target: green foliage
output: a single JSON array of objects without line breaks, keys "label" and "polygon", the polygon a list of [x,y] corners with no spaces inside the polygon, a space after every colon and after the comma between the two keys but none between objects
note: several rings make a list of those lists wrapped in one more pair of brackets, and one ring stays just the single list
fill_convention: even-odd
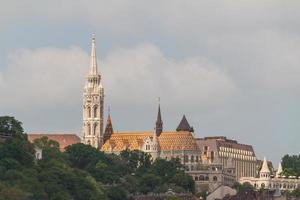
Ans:
[{"label": "green foliage", "polygon": [[107,194],[108,198],[111,200],[126,200],[129,198],[127,197],[128,195],[126,191],[123,187],[118,187],[120,186],[114,187],[114,186],[110,188],[109,187]]},{"label": "green foliage", "polygon": [[250,191],[254,190],[254,188],[251,184],[247,182],[242,184],[238,182],[236,182],[233,186],[233,188],[237,190],[237,192],[242,192],[252,190]]},{"label": "green foliage", "polygon": [[191,176],[184,173],[183,167],[178,160],[174,159],[170,161],[158,159],[153,162],[149,154],[139,151],[134,151],[124,150],[120,155],[110,154],[105,154],[94,148],[89,145],[79,144],[75,144],[67,147],[64,153],[59,151],[59,144],[45,137],[35,140],[34,145],[43,150],[43,156],[41,160],[34,160],[34,146],[27,139],[20,122],[11,117],[0,117],[0,131],[10,132],[14,136],[0,144],[0,200],[41,200],[90,200],[107,199],[111,200],[128,199],[129,195],[141,193],[160,193],[165,192],[170,188],[176,192],[194,192],[194,182]]},{"label": "green foliage", "polygon": [[38,147],[38,148],[42,149],[42,155],[43,153],[42,160],[43,162],[53,160],[51,159],[59,160],[63,162],[63,160],[62,155],[59,149],[59,143],[55,141],[47,139],[49,138],[45,136],[44,137],[38,138],[34,140],[34,146]]},{"label": "green foliage", "polygon": [[24,131],[22,127],[22,123],[14,118],[15,117],[5,116],[1,116],[0,119],[0,133],[12,134],[11,135],[14,137],[12,138],[25,139],[28,137],[24,134]]},{"label": "green foliage", "polygon": [[283,169],[287,169],[286,174],[282,174],[288,176],[290,174],[298,176],[300,176],[300,155],[285,155],[282,159],[282,165]]}]

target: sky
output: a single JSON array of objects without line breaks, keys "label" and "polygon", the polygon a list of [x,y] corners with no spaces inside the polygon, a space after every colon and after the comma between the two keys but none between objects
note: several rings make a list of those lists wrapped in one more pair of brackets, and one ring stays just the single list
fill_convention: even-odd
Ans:
[{"label": "sky", "polygon": [[273,161],[275,166],[284,154],[298,154],[300,150],[300,119],[300,0],[252,0],[247,1],[225,0],[158,0],[147,1],[135,0],[113,0],[109,1],[97,0],[50,0],[6,1],[0,0],[0,115],[10,115],[23,122],[26,132],[61,132],[81,134],[82,124],[82,94],[84,82],[89,68],[89,58],[92,33],[96,34],[98,65],[105,91],[105,117],[109,105],[115,131],[129,131],[154,130],[159,96],[165,130],[175,130],[183,114],[194,128],[196,137],[215,136],[224,136],[242,143],[253,145],[257,157],[261,159],[265,156]]}]

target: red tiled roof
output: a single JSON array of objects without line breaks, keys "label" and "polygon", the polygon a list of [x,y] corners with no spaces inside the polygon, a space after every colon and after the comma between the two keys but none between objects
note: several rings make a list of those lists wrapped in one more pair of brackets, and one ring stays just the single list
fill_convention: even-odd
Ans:
[{"label": "red tiled roof", "polygon": [[75,134],[57,133],[51,134],[33,133],[28,133],[28,140],[33,143],[35,139],[42,138],[40,137],[46,136],[49,138],[47,139],[53,140],[58,142],[60,146],[60,151],[64,151],[66,147],[73,144],[80,143],[80,137]]}]

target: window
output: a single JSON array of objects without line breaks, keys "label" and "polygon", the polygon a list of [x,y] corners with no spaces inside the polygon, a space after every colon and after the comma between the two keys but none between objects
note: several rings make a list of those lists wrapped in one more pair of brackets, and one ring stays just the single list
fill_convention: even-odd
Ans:
[{"label": "window", "polygon": [[96,135],[97,129],[97,124],[94,124],[94,129],[93,134]]},{"label": "window", "polygon": [[184,155],[184,162],[188,162],[188,155]]},{"label": "window", "polygon": [[88,133],[86,134],[91,135],[91,128],[90,124],[87,124],[88,128],[87,126],[88,130]]},{"label": "window", "polygon": [[200,157],[196,156],[196,162],[199,162],[199,158]]},{"label": "window", "polygon": [[88,107],[88,117],[91,118],[91,107]]},{"label": "window", "polygon": [[147,144],[146,146],[146,150],[150,150],[150,145]]},{"label": "window", "polygon": [[213,178],[213,181],[217,182],[215,181],[217,181],[217,177],[215,175]]},{"label": "window", "polygon": [[205,179],[203,175],[200,175],[199,178],[200,181],[204,181]]},{"label": "window", "polygon": [[191,158],[191,162],[194,162],[194,156],[192,154]]},{"label": "window", "polygon": [[94,118],[98,117],[97,116],[97,106],[95,106],[94,109]]}]

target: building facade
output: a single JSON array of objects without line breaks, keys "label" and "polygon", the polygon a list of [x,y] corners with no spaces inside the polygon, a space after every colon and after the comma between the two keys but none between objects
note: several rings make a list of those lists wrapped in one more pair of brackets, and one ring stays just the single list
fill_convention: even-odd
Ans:
[{"label": "building facade", "polygon": [[103,117],[104,95],[104,89],[101,83],[101,76],[98,71],[96,51],[96,45],[95,38],[93,35],[92,42],[90,68],[86,80],[83,91],[83,118],[82,139],[82,143],[86,144],[90,144],[92,146],[96,148],[101,148],[103,141]]},{"label": "building facade", "polygon": [[225,137],[221,136],[222,137],[216,136],[218,137],[209,137],[201,138],[197,139],[197,143],[201,151],[201,158],[204,163],[218,163],[222,164],[225,168],[229,168],[233,167],[235,170],[237,181],[240,177],[251,176],[255,177],[256,173],[256,157],[253,149],[251,145],[241,144],[234,140],[230,140]]},{"label": "building facade", "polygon": [[224,168],[222,164],[205,164],[201,163],[195,168],[186,172],[192,176],[195,182],[196,190],[199,191],[207,191],[211,192],[221,186],[227,186],[232,187],[236,181],[235,170],[235,168]]},{"label": "building facade", "polygon": [[257,189],[261,189],[261,188],[265,189],[276,190],[289,190],[291,191],[300,188],[300,177],[287,177],[281,176],[282,170],[281,164],[280,163],[276,173],[275,176],[272,174],[268,166],[268,164],[266,159],[265,157],[261,168],[261,169],[259,173],[259,177],[241,177],[239,181],[241,183],[248,183],[255,187]]},{"label": "building facade", "polygon": [[159,105],[155,129],[154,131],[130,132],[113,132],[112,123],[110,115],[108,117],[104,135],[105,140],[101,150],[108,153],[113,153],[118,154],[122,151],[127,149],[130,150],[140,150],[147,153],[151,155],[153,159],[160,158],[169,160],[173,158],[178,158],[188,169],[192,169],[196,167],[201,161],[200,157],[201,153],[197,145],[192,132],[190,132],[191,128],[184,116],[183,119],[180,123],[177,129],[179,131],[163,131],[163,124],[161,114],[160,106]]},{"label": "building facade", "polygon": [[180,160],[180,161],[185,167],[187,173],[192,176],[196,184],[196,191],[208,191],[210,192],[221,186],[233,186],[236,180],[235,169],[231,166],[222,167],[224,166],[221,164],[209,163],[203,164],[201,158],[201,151],[193,134],[193,129],[189,124],[185,116],[184,115],[175,131],[163,131],[163,123],[161,115],[161,110],[159,105],[155,129],[154,131],[142,132],[114,132],[113,130],[111,117],[109,113],[104,134],[104,143],[101,150],[107,153],[113,153],[118,154],[122,151],[127,149],[132,150],[140,150],[150,154],[153,159],[160,158],[168,160],[175,158]]}]

